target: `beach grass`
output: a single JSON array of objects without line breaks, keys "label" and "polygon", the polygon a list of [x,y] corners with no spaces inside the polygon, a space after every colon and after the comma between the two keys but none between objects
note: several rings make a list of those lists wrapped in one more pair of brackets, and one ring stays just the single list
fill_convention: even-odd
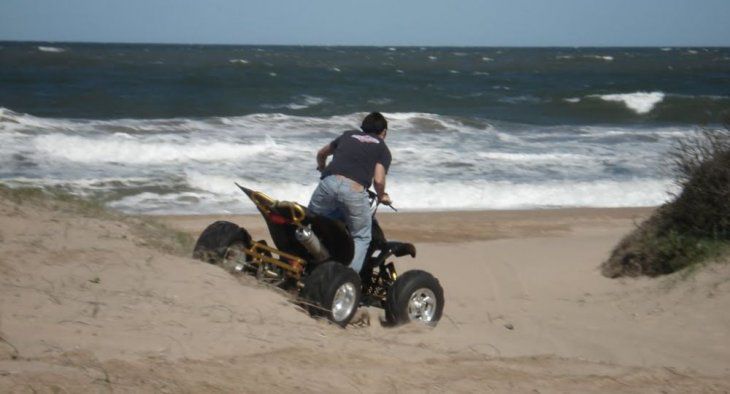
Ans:
[{"label": "beach grass", "polygon": [[669,155],[672,160],[675,180],[681,190],[673,200],[663,205],[634,231],[621,240],[614,249],[609,259],[602,264],[602,271],[605,276],[612,277],[648,275],[655,276],[673,273],[709,261],[727,261],[730,254],[730,126],[718,130],[704,129],[687,138],[678,141]]},{"label": "beach grass", "polygon": [[10,201],[18,205],[29,205],[46,207],[63,214],[76,215],[88,218],[119,221],[129,226],[132,233],[144,242],[146,246],[168,253],[181,256],[188,256],[192,253],[193,241],[192,237],[187,233],[173,229],[148,216],[137,216],[127,215],[110,209],[104,206],[100,201],[85,199],[57,189],[47,189],[23,187],[13,188],[0,182],[0,198]]}]

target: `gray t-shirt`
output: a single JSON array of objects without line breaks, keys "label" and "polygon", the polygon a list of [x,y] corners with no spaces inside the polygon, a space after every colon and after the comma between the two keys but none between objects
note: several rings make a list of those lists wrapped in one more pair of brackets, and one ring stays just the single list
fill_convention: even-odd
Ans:
[{"label": "gray t-shirt", "polygon": [[372,134],[368,134],[357,130],[352,130],[345,132],[330,143],[334,157],[322,173],[322,178],[331,175],[341,175],[353,180],[364,186],[366,189],[370,187],[374,174],[376,162],[382,164],[387,172],[391,163],[391,154],[384,140]]}]

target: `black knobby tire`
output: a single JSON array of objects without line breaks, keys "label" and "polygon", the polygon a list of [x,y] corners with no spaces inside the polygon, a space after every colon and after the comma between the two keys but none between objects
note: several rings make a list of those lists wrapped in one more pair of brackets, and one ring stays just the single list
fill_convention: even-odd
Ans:
[{"label": "black knobby tire", "polygon": [[[387,321],[393,325],[399,325],[414,321],[430,326],[435,326],[442,316],[444,305],[444,298],[443,289],[437,279],[429,273],[421,270],[412,270],[400,275],[389,289],[384,306]],[[414,305],[430,305],[422,309],[414,307]]]},{"label": "black knobby tire", "polygon": [[[304,287],[299,295],[305,302],[305,306],[312,316],[324,316],[331,321],[343,327],[347,325],[355,314],[359,305],[361,297],[361,283],[359,275],[352,269],[338,262],[330,261],[318,265],[304,280]],[[334,309],[336,298],[343,300],[344,308],[340,309]],[[342,298],[345,293],[350,296]]]},{"label": "black knobby tire", "polygon": [[207,227],[200,235],[194,247],[193,254],[193,258],[201,260],[212,264],[216,264],[221,262],[226,252],[227,248],[236,243],[240,243],[246,247],[250,247],[251,243],[251,236],[245,229],[233,223],[226,221],[216,221]]}]

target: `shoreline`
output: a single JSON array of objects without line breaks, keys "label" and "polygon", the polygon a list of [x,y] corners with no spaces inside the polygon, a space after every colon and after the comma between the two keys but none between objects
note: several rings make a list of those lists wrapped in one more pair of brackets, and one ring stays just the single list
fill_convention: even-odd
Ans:
[{"label": "shoreline", "polygon": [[[620,208],[560,208],[525,210],[503,210],[392,212],[383,211],[376,216],[388,238],[406,240],[413,242],[452,243],[526,237],[556,236],[599,227],[626,227],[639,222],[649,217],[656,207],[625,207]],[[265,222],[259,213],[248,214],[156,215],[138,215],[153,218],[175,229],[197,237],[207,225],[218,220],[231,221],[247,229],[255,237],[269,237]]]}]

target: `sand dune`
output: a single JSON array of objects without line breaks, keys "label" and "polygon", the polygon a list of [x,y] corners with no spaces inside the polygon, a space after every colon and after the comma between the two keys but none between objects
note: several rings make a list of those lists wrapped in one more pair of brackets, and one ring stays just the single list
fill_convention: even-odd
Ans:
[{"label": "sand dune", "polygon": [[[112,215],[88,214],[64,203],[15,202],[2,198],[0,210],[0,392],[484,392],[727,392],[730,388],[730,276],[730,265],[711,265],[686,279],[678,275],[660,280],[611,280],[601,277],[597,267],[613,245],[647,210],[578,210],[381,215],[386,234],[417,241],[418,259],[401,261],[401,271],[416,267],[433,272],[441,281],[446,293],[445,317],[434,330],[417,327],[383,328],[377,321],[379,310],[370,309],[372,325],[343,329],[310,318],[284,296],[249,279],[232,276],[220,268],[160,250],[154,241],[135,229],[141,224]],[[160,220],[196,235],[213,217],[169,217]],[[233,217],[259,237],[265,237],[264,225],[257,217]]]}]

